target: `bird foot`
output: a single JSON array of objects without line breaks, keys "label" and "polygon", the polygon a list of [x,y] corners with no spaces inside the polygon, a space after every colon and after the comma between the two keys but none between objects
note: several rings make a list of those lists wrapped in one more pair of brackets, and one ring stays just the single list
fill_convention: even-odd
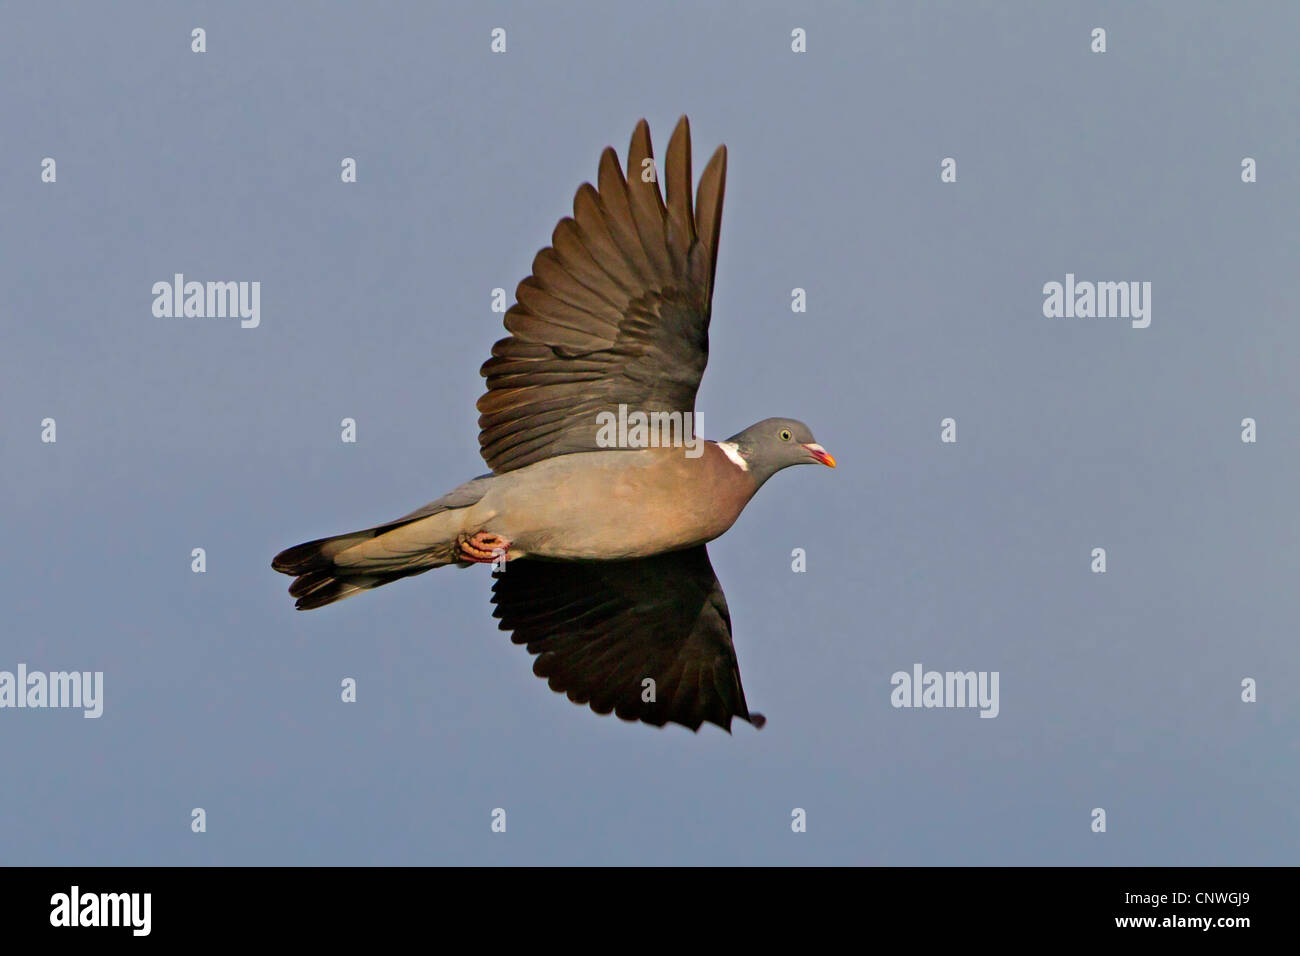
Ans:
[{"label": "bird foot", "polygon": [[471,535],[462,534],[457,538],[461,560],[474,563],[492,563],[501,559],[508,559],[508,552],[511,544],[509,540],[497,534],[481,531]]}]

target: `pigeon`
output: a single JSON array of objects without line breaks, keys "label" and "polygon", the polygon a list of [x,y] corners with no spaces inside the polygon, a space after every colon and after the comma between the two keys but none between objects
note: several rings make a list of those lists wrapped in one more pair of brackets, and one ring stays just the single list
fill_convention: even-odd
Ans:
[{"label": "pigeon", "polygon": [[693,435],[695,397],[705,368],[728,152],[720,145],[705,167],[693,198],[689,122],[683,115],[668,143],[662,196],[645,119],[632,132],[625,177],[612,147],[600,156],[596,186],[585,183],[517,291],[503,322],[509,335],[496,343],[481,370],[488,389],[478,401],[481,454],[491,470],[411,513],[376,527],[299,544],[275,556],[272,569],[295,577],[289,589],[298,609],[313,609],[436,567],[492,565],[494,617],[534,658],[533,671],[555,690],[596,712],[660,727],[673,722],[696,731],[706,721],[730,732],[735,717],[761,728],[766,718],[749,710],[741,682],[726,600],[705,546],[728,530],[757,491],[774,473],[796,464],[837,465],[802,421],[768,417],[720,443]]}]

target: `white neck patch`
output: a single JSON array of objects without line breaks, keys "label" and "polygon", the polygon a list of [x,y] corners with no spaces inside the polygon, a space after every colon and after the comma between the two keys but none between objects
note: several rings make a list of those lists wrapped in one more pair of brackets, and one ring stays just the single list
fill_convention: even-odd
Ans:
[{"label": "white neck patch", "polygon": [[718,442],[717,446],[727,457],[731,461],[743,471],[748,471],[748,463],[742,456],[739,451],[738,444],[733,442]]}]

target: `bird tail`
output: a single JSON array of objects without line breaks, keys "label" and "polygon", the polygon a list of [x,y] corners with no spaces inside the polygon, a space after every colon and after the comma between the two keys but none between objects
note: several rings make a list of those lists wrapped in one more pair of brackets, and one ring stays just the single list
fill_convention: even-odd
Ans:
[{"label": "bird tail", "polygon": [[466,485],[446,497],[394,522],[363,530],[310,541],[284,550],[272,560],[272,569],[296,577],[288,589],[299,610],[320,607],[396,580],[459,561],[459,537],[464,530],[464,508],[481,496],[482,488]]}]

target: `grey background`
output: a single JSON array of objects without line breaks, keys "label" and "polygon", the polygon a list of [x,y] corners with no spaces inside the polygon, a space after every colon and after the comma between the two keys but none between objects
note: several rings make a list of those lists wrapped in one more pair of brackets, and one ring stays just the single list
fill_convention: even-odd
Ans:
[{"label": "grey background", "polygon": [[[1275,864],[1296,863],[1298,524],[1296,515],[1298,147],[1295,4],[850,4],[338,4],[73,4],[7,3],[0,32],[0,217],[3,341],[0,393],[5,542],[0,668],[104,670],[105,716],[94,722],[73,711],[0,711],[0,862],[24,864],[646,863]],[[623,154],[636,119],[646,116],[659,154],[681,112],[692,118],[697,173],[718,142],[731,150],[709,367],[699,399],[707,436],[720,439],[769,414],[802,417],[841,462],[838,471],[798,469],[777,476],[711,551],[731,606],[745,688],[767,729],[660,731],[596,716],[550,692],[489,616],[487,571],[429,573],[314,613],[296,613],[269,561],[283,546],[397,517],[483,469],[476,445],[477,368],[501,330],[489,290],[513,291],[607,143]],[[920,661],[928,668],[1001,671],[1001,715],[891,709],[889,675]],[[262,327],[243,331],[233,319],[154,319],[151,286],[178,271],[193,279],[262,281]],[[1041,286],[1065,276],[1153,282],[1153,324],[1043,318]],[[359,184],[339,183],[341,157],[359,160]],[[1091,27],[1108,28],[1109,53],[1089,53]],[[938,442],[942,417],[958,419],[959,444]],[[1260,182],[1240,183],[1241,157],[1258,159]],[[342,677],[358,679],[359,703],[339,703]],[[1109,573],[1088,572],[1094,546],[1108,548]],[[42,156],[58,160],[58,184],[39,182]],[[494,26],[508,29],[508,54],[488,52]],[[358,419],[358,444],[339,442],[342,417]],[[809,53],[790,53],[792,27],[808,29]],[[1259,420],[1259,444],[1239,441],[1244,416]],[[1239,702],[1244,676],[1259,680],[1259,703]],[[938,182],[943,157],[958,159],[958,183]],[[790,573],[791,548],[808,549],[808,573]],[[38,440],[43,417],[58,419],[58,444]],[[792,287],[808,289],[808,313],[790,313]],[[190,573],[191,548],[207,548],[208,573]],[[491,808],[507,809],[508,833],[490,833]],[[208,833],[190,832],[190,808],[206,808]],[[190,53],[192,27],[207,29],[208,53]],[[808,810],[808,833],[791,833],[791,808]],[[1104,836],[1088,828],[1096,806],[1110,815]]]}]

